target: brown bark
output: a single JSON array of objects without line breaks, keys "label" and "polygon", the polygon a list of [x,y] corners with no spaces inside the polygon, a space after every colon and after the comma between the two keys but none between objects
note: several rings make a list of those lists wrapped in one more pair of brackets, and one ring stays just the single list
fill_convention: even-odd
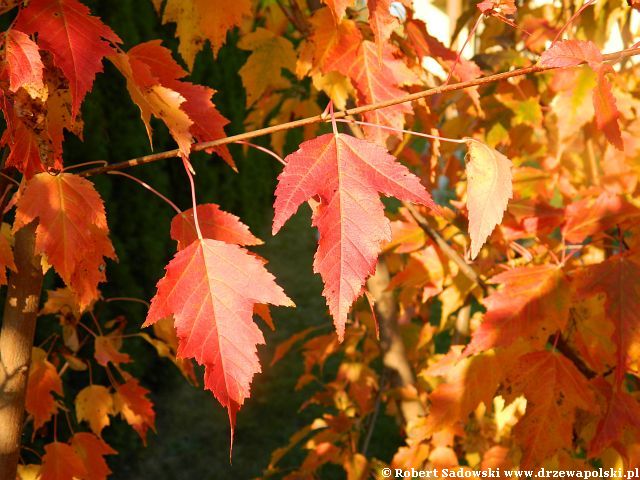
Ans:
[{"label": "brown bark", "polygon": [[[383,352],[383,362],[384,366],[394,372],[394,382],[397,386],[404,387],[415,386],[416,380],[411,366],[407,358],[404,344],[397,327],[397,302],[392,292],[387,290],[390,278],[388,270],[384,261],[379,261],[376,271],[367,282],[367,287],[374,299],[374,305],[380,329],[381,345]],[[400,408],[404,421],[408,424],[425,415],[424,407],[418,399],[405,399],[400,402]]]},{"label": "brown bark", "polygon": [[17,272],[11,272],[0,334],[0,480],[15,480],[20,450],[27,382],[43,276],[40,258],[34,254],[36,224],[32,223],[16,233],[14,253]]}]

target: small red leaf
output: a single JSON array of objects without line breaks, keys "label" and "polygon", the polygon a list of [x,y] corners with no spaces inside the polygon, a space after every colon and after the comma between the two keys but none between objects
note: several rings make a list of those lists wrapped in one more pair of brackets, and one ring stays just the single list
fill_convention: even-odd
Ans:
[{"label": "small red leaf", "polygon": [[155,431],[155,412],[153,408],[153,404],[147,397],[149,391],[145,388],[140,386],[138,380],[134,378],[129,378],[125,383],[118,386],[114,398],[114,405],[115,409],[140,436],[146,445],[146,435],[149,428]]},{"label": "small red leaf", "polygon": [[50,51],[53,55],[55,64],[60,68],[68,80],[72,96],[72,116],[75,117],[86,94],[91,89],[96,73],[102,72],[102,59],[114,51],[108,42],[116,44],[121,42],[120,38],[98,18],[90,15],[90,10],[84,5],[76,0],[31,0],[26,8],[21,10],[16,20],[16,28],[28,34],[38,33],[38,43],[41,48]]},{"label": "small red leaf", "polygon": [[[222,210],[215,204],[203,204],[197,206],[198,221],[201,232],[204,238],[221,241],[227,243],[239,245],[259,245],[263,242],[251,234],[248,227],[236,216]],[[175,216],[171,223],[171,238],[178,242],[178,250],[182,250],[198,239],[193,214],[193,209],[189,209]]]},{"label": "small red leaf", "polygon": [[596,44],[590,41],[576,40],[564,40],[554,44],[542,54],[537,64],[543,67],[553,67],[557,68],[577,66],[583,63],[587,63],[595,70],[599,68],[603,60],[602,55]]},{"label": "small red leaf", "polygon": [[55,366],[47,360],[47,356],[46,352],[34,346],[28,380],[25,407],[27,412],[33,416],[35,431],[51,419],[58,409],[53,393],[62,395],[62,382]]},{"label": "small red leaf", "polygon": [[44,69],[37,44],[26,34],[16,29],[11,29],[7,32],[5,46],[7,67],[9,75],[10,87],[10,92],[15,92],[22,87],[33,97],[38,96],[44,88],[43,77],[43,69]]}]

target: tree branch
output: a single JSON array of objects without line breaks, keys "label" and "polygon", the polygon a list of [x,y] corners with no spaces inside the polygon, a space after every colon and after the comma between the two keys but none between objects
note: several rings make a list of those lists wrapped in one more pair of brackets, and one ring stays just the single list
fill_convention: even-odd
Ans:
[{"label": "tree branch", "polygon": [[[417,92],[393,99],[336,112],[333,117],[340,119],[352,115],[356,115],[424,98],[435,95],[489,84],[510,78],[557,69],[559,67],[542,67],[538,65],[528,67],[483,77],[469,81],[450,84]],[[192,152],[207,150],[214,147],[242,141],[277,132],[321,122],[328,120],[326,115],[322,114],[243,133],[211,141],[192,144]],[[85,177],[145,164],[165,159],[178,157],[181,152],[177,149],[166,151],[139,157],[101,167],[91,168],[79,174]],[[603,55],[604,61],[617,61],[629,57],[640,54],[640,47],[636,47],[609,54]]]}]

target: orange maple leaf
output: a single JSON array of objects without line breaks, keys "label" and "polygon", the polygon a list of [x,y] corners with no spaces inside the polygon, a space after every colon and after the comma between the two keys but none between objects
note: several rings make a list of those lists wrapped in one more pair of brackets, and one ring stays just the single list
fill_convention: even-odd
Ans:
[{"label": "orange maple leaf", "polygon": [[526,412],[514,428],[514,434],[522,446],[523,456],[520,464],[523,469],[538,465],[558,451],[573,444],[573,426],[577,408],[593,412],[595,399],[587,380],[580,372],[573,363],[558,353],[546,350],[525,354],[519,359],[505,383],[509,387],[506,399],[510,401],[523,393],[527,400]]},{"label": "orange maple leaf", "polygon": [[118,453],[103,440],[90,433],[84,432],[77,432],[71,439],[71,445],[83,463],[87,474],[85,478],[93,480],[106,480],[111,472],[104,458],[105,455],[113,455]]},{"label": "orange maple leaf", "polygon": [[44,446],[45,452],[42,458],[42,465],[40,473],[40,480],[69,480],[75,478],[87,478],[88,472],[82,459],[73,447],[65,443],[56,441]]},{"label": "orange maple leaf", "polygon": [[474,333],[466,353],[478,352],[496,347],[507,347],[520,338],[526,339],[533,348],[541,348],[546,344],[548,337],[556,331],[564,328],[569,317],[570,293],[569,285],[564,278],[562,270],[553,265],[541,265],[529,267],[520,267],[499,274],[491,278],[491,283],[499,283],[504,285],[503,289],[493,293],[484,299],[483,303],[487,308],[483,321]]},{"label": "orange maple leaf", "polygon": [[33,416],[34,420],[34,430],[38,429],[51,419],[52,416],[58,412],[58,406],[54,397],[53,393],[60,395],[63,393],[62,382],[55,366],[47,360],[47,353],[40,348],[34,347],[32,353],[32,358],[30,367],[28,380],[25,407],[27,412]]},{"label": "orange maple leaf", "polygon": [[36,232],[36,253],[44,255],[69,287],[77,293],[80,306],[82,309],[99,296],[98,283],[105,281],[104,264],[105,258],[117,259],[108,235],[108,228],[102,200],[91,182],[77,175],[62,173],[55,176],[44,172],[33,177],[28,183],[18,202],[15,221],[13,227],[14,232],[35,220],[39,220]]},{"label": "orange maple leaf", "polygon": [[617,356],[617,370],[616,375],[619,383],[624,378],[624,374],[629,365],[632,348],[640,343],[640,286],[637,281],[640,277],[640,259],[636,252],[631,251],[611,256],[603,262],[577,271],[575,280],[577,294],[582,297],[590,296],[602,291],[606,296],[605,309],[606,318],[614,324],[613,339],[616,346]]}]

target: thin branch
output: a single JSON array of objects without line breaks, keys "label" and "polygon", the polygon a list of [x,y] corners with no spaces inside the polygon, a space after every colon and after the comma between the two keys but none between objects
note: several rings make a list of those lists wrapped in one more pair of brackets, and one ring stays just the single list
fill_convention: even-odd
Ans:
[{"label": "thin branch", "polygon": [[[440,94],[492,83],[510,78],[557,69],[559,67],[543,67],[537,64],[532,66],[492,75],[468,81],[445,85],[410,94],[389,100],[340,111],[334,114],[334,119],[340,119],[352,115],[356,115]],[[327,121],[327,116],[322,114],[251,131],[212,141],[196,143],[192,145],[191,151],[196,152],[241,141],[247,140],[281,131]],[[79,175],[87,177],[111,171],[124,169],[135,166],[142,165],[165,159],[178,157],[181,152],[177,149],[157,153],[134,158],[102,167],[95,168],[84,171]],[[602,56],[604,61],[615,61],[640,54],[640,47],[627,49]]]}]

